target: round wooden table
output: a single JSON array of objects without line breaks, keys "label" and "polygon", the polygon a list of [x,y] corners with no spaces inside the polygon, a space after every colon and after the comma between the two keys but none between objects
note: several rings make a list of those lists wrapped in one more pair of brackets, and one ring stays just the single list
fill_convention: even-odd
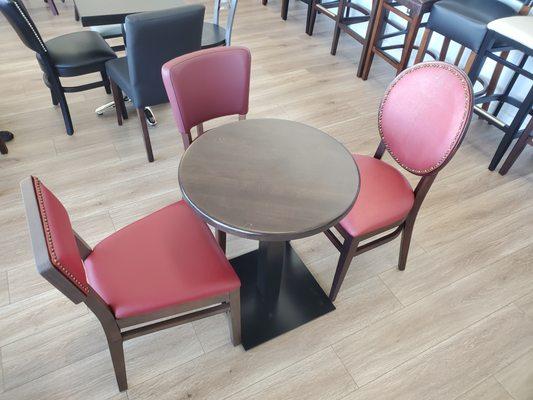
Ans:
[{"label": "round wooden table", "polygon": [[246,238],[259,240],[259,249],[230,260],[241,280],[242,342],[246,350],[335,309],[333,305],[290,245],[289,240],[301,238],[322,232],[339,222],[353,206],[359,190],[359,173],[353,157],[342,144],[318,129],[296,122],[274,119],[253,119],[228,124],[208,131],[192,143],[183,156],[179,168],[179,184],[186,202],[209,224],[223,231]]}]

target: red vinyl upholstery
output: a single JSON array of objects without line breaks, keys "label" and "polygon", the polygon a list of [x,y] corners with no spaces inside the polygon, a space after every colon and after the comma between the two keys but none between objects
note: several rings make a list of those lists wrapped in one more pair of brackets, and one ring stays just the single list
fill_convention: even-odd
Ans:
[{"label": "red vinyl upholstery", "polygon": [[222,252],[206,224],[202,222],[184,202],[180,201],[164,208],[118,231],[99,243],[85,261],[86,274],[90,285],[112,309],[117,318],[126,318],[150,312],[167,307],[227,293],[240,287],[240,281]]},{"label": "red vinyl upholstery", "polygon": [[64,207],[54,194],[47,189],[37,178],[32,177],[33,183],[46,241],[51,263],[76,286],[87,294],[88,288],[84,268],[73,231],[69,217]]},{"label": "red vinyl upholstery", "polygon": [[364,235],[388,226],[405,218],[414,204],[414,193],[407,179],[396,169],[390,165],[378,159],[369,156],[359,155],[353,155],[360,172],[360,191],[354,206],[347,216],[341,220],[340,225],[353,237]]},{"label": "red vinyl upholstery", "polygon": [[397,77],[389,87],[381,104],[379,115],[379,125],[380,133],[391,155],[403,168],[415,174],[422,175],[432,172],[445,163],[462,141],[465,129],[469,123],[472,105],[472,91],[470,81],[464,72],[447,63],[439,62],[428,62],[416,65],[406,70]]},{"label": "red vinyl upholstery", "polygon": [[235,114],[244,115],[248,113],[250,77],[251,55],[247,48],[235,46],[212,48],[190,53],[167,62],[162,67],[163,80],[178,128],[181,134],[188,133],[192,127],[214,118]]}]

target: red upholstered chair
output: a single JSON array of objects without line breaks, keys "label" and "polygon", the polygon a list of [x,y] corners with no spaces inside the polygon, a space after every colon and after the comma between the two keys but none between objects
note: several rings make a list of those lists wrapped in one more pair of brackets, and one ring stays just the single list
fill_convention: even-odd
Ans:
[{"label": "red upholstered chair", "polygon": [[21,183],[34,256],[39,273],[76,304],[83,302],[92,310],[101,323],[106,335],[120,392],[127,389],[127,382],[123,346],[123,341],[218,313],[229,313],[233,345],[238,345],[240,341],[240,281],[214,239],[209,229],[183,201],[172,204],[116,232],[91,249],[72,229],[68,214],[58,199],[37,179],[32,177]]},{"label": "red upholstered chair", "polygon": [[203,123],[214,118],[231,115],[239,115],[239,119],[245,119],[248,112],[251,58],[250,52],[247,48],[236,46],[205,49],[176,58],[164,64],[162,68],[163,80],[177,125],[182,137],[185,149],[192,143],[191,129],[197,125],[198,135],[203,134]]},{"label": "red upholstered chair", "polygon": [[[245,119],[248,112],[251,59],[250,51],[246,47],[232,46],[206,49],[178,57],[164,64],[162,68],[163,80],[176,122],[182,137],[185,150],[193,142],[191,129],[196,126],[198,137],[204,133],[203,123],[215,118],[231,115],[239,115],[240,120]],[[222,251],[226,250],[226,233],[216,229],[216,236]]]},{"label": "red upholstered chair", "polygon": [[[360,191],[354,206],[347,216],[335,227],[343,238],[343,242],[330,230],[324,232],[341,253],[330,293],[330,300],[335,300],[353,257],[392,240],[402,233],[398,269],[405,270],[412,233],[417,214],[423,201],[438,173],[454,155],[462,141],[470,123],[473,97],[471,84],[465,73],[454,66],[443,62],[429,62],[416,65],[402,72],[387,89],[379,110],[379,129],[381,141],[374,157],[353,154],[360,171]],[[381,160],[386,149],[402,168],[421,177],[414,191],[403,174],[395,168]],[[361,243],[370,238],[394,229],[394,231],[369,242]]]}]

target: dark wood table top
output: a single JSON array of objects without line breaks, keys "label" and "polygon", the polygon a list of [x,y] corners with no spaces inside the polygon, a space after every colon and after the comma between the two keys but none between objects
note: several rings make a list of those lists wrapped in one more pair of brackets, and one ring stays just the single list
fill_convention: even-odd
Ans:
[{"label": "dark wood table top", "polygon": [[185,200],[205,221],[223,231],[243,237],[269,241],[286,241],[316,234],[334,225],[347,214],[355,202],[359,189],[359,173],[353,157],[344,146],[328,135],[318,129],[296,122],[274,119],[254,119],[227,124],[211,130],[195,140],[182,157],[179,168],[179,184]]},{"label": "dark wood table top", "polygon": [[128,15],[141,12],[157,11],[175,7],[185,4],[183,0],[74,0],[75,6],[83,26],[89,26],[115,24],[119,24],[124,23],[125,17]]}]

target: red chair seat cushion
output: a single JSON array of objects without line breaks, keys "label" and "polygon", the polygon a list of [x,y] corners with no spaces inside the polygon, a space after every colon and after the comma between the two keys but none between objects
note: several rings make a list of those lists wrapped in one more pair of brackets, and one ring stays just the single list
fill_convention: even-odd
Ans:
[{"label": "red chair seat cushion", "polygon": [[182,200],[164,208],[122,229],[100,242],[85,261],[85,267],[88,282],[112,309],[118,319],[152,312],[171,306],[220,295],[234,290],[240,287],[240,281],[208,228]]},{"label": "red chair seat cushion", "polygon": [[414,201],[414,193],[407,179],[396,169],[383,161],[367,156],[354,154],[354,158],[357,164],[360,175],[360,191],[354,206],[347,216],[341,220],[340,225],[353,237],[362,236],[388,226],[403,219],[412,208]]}]

